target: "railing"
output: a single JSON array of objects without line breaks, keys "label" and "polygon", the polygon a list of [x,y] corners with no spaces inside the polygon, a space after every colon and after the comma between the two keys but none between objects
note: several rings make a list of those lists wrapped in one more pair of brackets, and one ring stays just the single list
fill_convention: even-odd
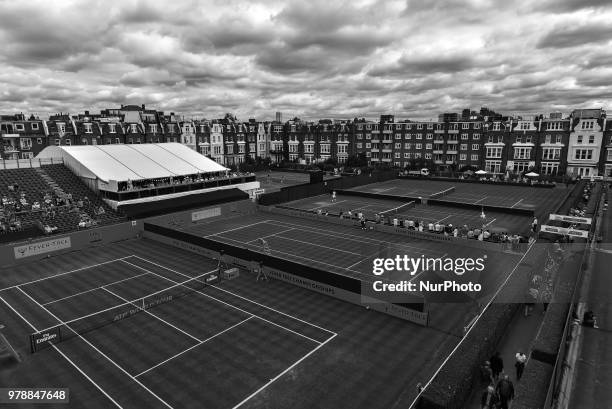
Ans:
[{"label": "railing", "polygon": [[30,159],[8,159],[0,160],[0,169],[7,169],[30,168],[37,168],[43,165],[60,164],[64,164],[63,158],[32,158]]}]

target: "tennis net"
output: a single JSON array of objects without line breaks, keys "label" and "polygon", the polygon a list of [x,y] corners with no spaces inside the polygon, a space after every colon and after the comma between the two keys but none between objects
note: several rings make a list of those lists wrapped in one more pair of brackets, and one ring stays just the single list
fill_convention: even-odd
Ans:
[{"label": "tennis net", "polygon": [[396,215],[402,214],[402,212],[409,210],[415,207],[415,201],[411,201],[407,203],[397,207],[380,212],[379,211],[379,215],[383,217],[387,216]]},{"label": "tennis net", "polygon": [[166,288],[142,297],[108,308],[67,321],[62,321],[56,325],[37,332],[30,335],[31,352],[34,353],[60,342],[70,339],[88,332],[130,317],[140,312],[146,311],[154,307],[203,289],[208,285],[218,283],[220,279],[220,274],[216,269],[181,282],[167,279],[176,283]]},{"label": "tennis net", "polygon": [[455,192],[455,187],[453,186],[443,191],[442,191],[434,193],[430,195],[430,199],[434,199],[442,197],[450,194]]}]

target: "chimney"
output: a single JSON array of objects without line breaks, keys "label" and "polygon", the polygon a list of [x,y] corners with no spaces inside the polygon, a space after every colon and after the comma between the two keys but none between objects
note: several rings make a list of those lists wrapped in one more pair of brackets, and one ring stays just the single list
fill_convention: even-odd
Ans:
[{"label": "chimney", "polygon": [[142,104],[142,110],[145,110],[145,104]]},{"label": "chimney", "polygon": [[84,114],[85,112],[85,116],[89,116],[89,111],[87,110],[85,110]]}]

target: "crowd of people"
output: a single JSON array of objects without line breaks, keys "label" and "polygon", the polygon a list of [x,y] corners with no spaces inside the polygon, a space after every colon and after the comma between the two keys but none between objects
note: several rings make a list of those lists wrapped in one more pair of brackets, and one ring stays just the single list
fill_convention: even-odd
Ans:
[{"label": "crowd of people", "polygon": [[129,179],[124,182],[119,182],[118,188],[119,192],[147,189],[150,189],[180,185],[212,181],[224,180],[228,179],[255,175],[253,173],[243,172],[231,172],[219,172],[212,174],[203,175],[199,173],[190,175],[161,178],[145,179],[133,181]]},{"label": "crowd of people", "polygon": [[5,234],[20,231],[24,228],[23,219],[27,218],[36,222],[45,234],[51,234],[59,230],[55,222],[59,215],[73,212],[79,215],[79,221],[75,228],[90,227],[98,223],[91,215],[97,216],[105,213],[104,207],[93,204],[88,197],[75,199],[71,193],[64,194],[54,191],[42,191],[37,195],[32,196],[20,189],[18,184],[14,183],[8,186],[7,193],[0,198],[0,234]]},{"label": "crowd of people", "polygon": [[[511,405],[512,401],[515,396],[514,384],[510,379],[510,375],[504,371],[504,361],[499,352],[496,352],[489,360],[485,362],[481,368],[481,373],[482,381],[487,385],[481,396],[481,409],[508,409]],[[520,351],[514,355],[515,377],[517,382],[521,379],[527,360],[527,355]]]}]

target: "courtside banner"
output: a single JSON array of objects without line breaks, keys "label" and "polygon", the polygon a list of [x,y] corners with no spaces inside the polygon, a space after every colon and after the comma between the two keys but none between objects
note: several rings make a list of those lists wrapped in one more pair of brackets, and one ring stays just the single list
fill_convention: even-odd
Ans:
[{"label": "courtside banner", "polygon": [[206,209],[194,212],[193,212],[191,216],[192,222],[221,215],[221,209],[220,207],[216,207],[214,208]]},{"label": "courtside banner", "polygon": [[553,220],[582,224],[589,224],[589,226],[592,222],[592,218],[580,217],[570,216],[566,215],[550,214],[549,219],[549,220]]},{"label": "courtside banner", "polygon": [[589,232],[584,230],[580,230],[567,228],[558,227],[556,226],[542,225],[540,231],[541,232],[556,234],[566,235],[574,237],[589,238]]},{"label": "courtside banner", "polygon": [[34,353],[46,348],[53,344],[61,342],[61,327],[59,326],[54,328],[37,333],[31,334],[30,337],[31,352]]},{"label": "courtside banner", "polygon": [[15,259],[20,259],[28,257],[46,253],[69,248],[71,247],[71,241],[70,236],[39,242],[27,244],[15,247],[14,248]]}]

